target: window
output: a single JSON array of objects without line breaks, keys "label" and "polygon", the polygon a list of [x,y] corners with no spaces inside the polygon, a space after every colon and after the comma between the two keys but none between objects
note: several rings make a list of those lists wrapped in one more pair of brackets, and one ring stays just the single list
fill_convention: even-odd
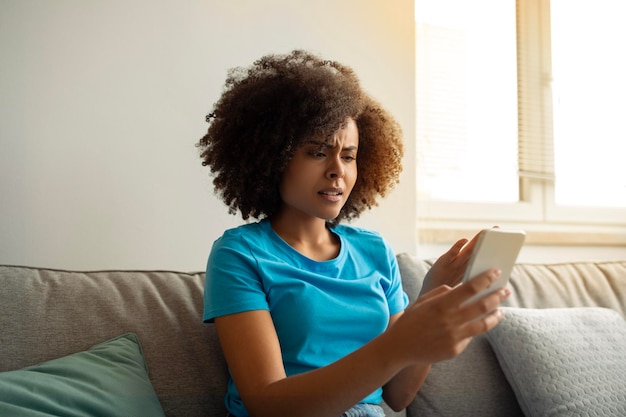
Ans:
[{"label": "window", "polygon": [[619,40],[626,38],[626,30],[618,20],[620,14],[610,10],[617,3],[611,0],[599,0],[591,5],[583,0],[482,0],[416,0],[417,160],[418,212],[421,241],[436,242],[451,230],[472,230],[494,224],[527,229],[529,243],[626,245],[626,127],[621,119],[626,110],[622,97],[626,97],[626,65],[621,58]]},{"label": "window", "polygon": [[[626,39],[626,30],[618,12],[611,10],[617,3],[613,0],[594,1],[593,6],[581,0],[551,0],[552,72],[553,76],[555,160],[557,174],[555,192],[556,203],[583,206],[592,202],[596,205],[610,207],[626,207],[626,163],[619,159],[626,154],[626,126],[623,121],[626,106],[622,103],[626,94],[626,66],[619,40]],[[581,30],[580,23],[592,20],[593,30]],[[585,161],[585,167],[581,166],[581,161]]]}]

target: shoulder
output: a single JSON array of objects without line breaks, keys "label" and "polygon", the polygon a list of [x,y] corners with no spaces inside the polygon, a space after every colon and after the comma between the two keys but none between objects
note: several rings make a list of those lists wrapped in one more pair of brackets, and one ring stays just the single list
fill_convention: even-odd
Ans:
[{"label": "shoulder", "polygon": [[395,255],[391,246],[381,234],[375,231],[350,225],[345,225],[339,224],[332,229],[336,234],[340,236],[343,242],[348,246],[351,251],[355,251],[371,259],[377,260],[381,262],[393,264]]},{"label": "shoulder", "polygon": [[217,264],[222,265],[245,262],[246,263],[254,263],[253,249],[252,246],[265,245],[268,239],[267,234],[263,230],[263,226],[262,222],[246,224],[224,231],[222,235],[213,242],[209,257],[209,264]]},{"label": "shoulder", "polygon": [[239,246],[251,241],[254,242],[264,238],[268,235],[264,230],[263,221],[254,223],[250,223],[238,226],[234,228],[228,229],[214,242],[214,247],[220,248],[221,247]]},{"label": "shoulder", "polygon": [[227,230],[225,230],[221,238],[224,239],[235,238],[248,237],[252,237],[256,235],[263,234],[264,225],[265,221],[263,220],[257,222],[244,224]]},{"label": "shoulder", "polygon": [[331,229],[338,235],[352,242],[360,242],[364,244],[388,246],[387,243],[380,233],[375,231],[350,225],[339,224]]}]

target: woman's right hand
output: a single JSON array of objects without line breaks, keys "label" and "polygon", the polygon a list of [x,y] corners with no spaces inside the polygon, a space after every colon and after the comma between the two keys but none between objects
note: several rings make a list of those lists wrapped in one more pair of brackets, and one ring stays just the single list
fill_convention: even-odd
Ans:
[{"label": "woman's right hand", "polygon": [[466,301],[498,279],[500,272],[496,270],[490,270],[454,288],[444,285],[438,287],[422,296],[406,309],[404,313],[389,330],[393,333],[398,347],[406,357],[407,362],[429,364],[453,358],[462,352],[474,336],[487,332],[497,325],[504,315],[498,307],[511,293],[507,288],[500,289],[470,304],[463,305]]}]

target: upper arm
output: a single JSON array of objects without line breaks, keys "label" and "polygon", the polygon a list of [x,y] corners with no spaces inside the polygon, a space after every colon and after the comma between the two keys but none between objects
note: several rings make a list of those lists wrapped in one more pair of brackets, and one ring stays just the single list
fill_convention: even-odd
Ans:
[{"label": "upper arm", "polygon": [[402,311],[395,314],[391,315],[389,319],[388,328],[392,326],[404,313],[404,311]]},{"label": "upper arm", "polygon": [[219,317],[214,320],[221,346],[232,376],[240,395],[244,399],[251,393],[259,393],[263,388],[271,383],[286,377],[278,338],[269,311],[265,310],[253,310]]}]

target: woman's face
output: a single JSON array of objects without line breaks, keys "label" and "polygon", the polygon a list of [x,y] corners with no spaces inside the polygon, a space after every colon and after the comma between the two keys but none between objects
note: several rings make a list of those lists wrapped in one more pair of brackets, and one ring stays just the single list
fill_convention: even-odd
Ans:
[{"label": "woman's face", "polygon": [[353,118],[348,118],[344,126],[335,133],[332,141],[327,142],[322,139],[314,139],[308,140],[296,150],[285,171],[280,186],[280,192],[283,203],[281,210],[281,215],[290,214],[313,218],[328,220],[336,218],[349,197],[357,178],[357,165],[356,160],[359,141],[358,128]]}]

